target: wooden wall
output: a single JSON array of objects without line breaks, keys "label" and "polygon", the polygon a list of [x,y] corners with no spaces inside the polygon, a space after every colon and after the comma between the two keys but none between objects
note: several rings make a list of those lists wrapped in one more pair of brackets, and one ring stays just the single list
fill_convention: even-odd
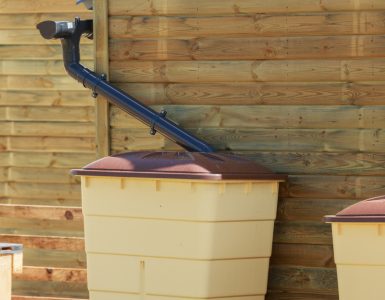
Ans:
[{"label": "wooden wall", "polygon": [[[87,298],[82,216],[80,207],[80,189],[76,178],[69,176],[69,169],[82,166],[95,158],[94,131],[94,104],[90,97],[90,92],[65,74],[60,43],[43,40],[35,27],[36,23],[47,19],[62,20],[71,20],[77,15],[88,18],[93,17],[81,6],[75,6],[75,0],[0,0],[0,181],[0,241],[22,243],[25,248],[24,271],[14,277],[13,300],[37,300],[39,296],[47,296],[46,300],[64,297]],[[93,55],[92,43],[88,42],[82,49],[82,54],[86,64],[92,65]]]},{"label": "wooden wall", "polygon": [[[289,174],[288,182],[282,185],[275,233],[268,299],[281,299],[332,300],[338,299],[335,267],[333,261],[331,233],[330,227],[322,222],[323,215],[332,214],[361,199],[385,193],[385,0],[272,0],[266,1],[244,0],[148,0],[109,0],[108,4],[109,26],[109,69],[111,81],[142,101],[158,109],[166,108],[168,115],[182,126],[206,140],[220,150],[230,151],[249,157],[278,172]],[[149,136],[146,128],[117,109],[111,108],[111,152],[143,149],[176,149],[159,135]]]}]

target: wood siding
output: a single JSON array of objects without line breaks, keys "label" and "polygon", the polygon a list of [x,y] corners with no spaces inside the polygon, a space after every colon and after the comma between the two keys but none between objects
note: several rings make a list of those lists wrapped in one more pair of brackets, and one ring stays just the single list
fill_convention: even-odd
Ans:
[{"label": "wood siding", "polygon": [[[289,0],[253,1],[177,0],[141,1],[109,0],[109,72],[111,81],[135,97],[158,110],[165,107],[170,118],[222,151],[231,151],[250,158],[280,173],[289,173],[289,179],[281,188],[270,275],[268,299],[338,300],[338,293],[330,226],[322,222],[324,214],[333,214],[356,201],[385,193],[385,2],[381,0]],[[148,129],[113,106],[110,112],[111,152],[145,149],[177,149],[177,146],[157,135],[148,136]]]},{"label": "wood siding", "polygon": [[[0,0],[0,195],[0,241],[20,243],[24,244],[24,272],[14,276],[13,289],[13,300],[61,299],[65,297],[80,299],[88,298],[86,283],[86,265],[83,236],[83,220],[80,205],[80,190],[78,179],[69,175],[69,170],[83,165],[95,159],[95,151],[94,104],[90,97],[90,92],[66,75],[63,65],[60,42],[43,40],[35,27],[37,23],[44,20],[71,20],[78,15],[83,18],[93,17],[81,6],[76,6],[73,0],[44,1]],[[86,42],[82,48],[82,56],[86,65],[93,67],[93,51],[91,42]]]}]

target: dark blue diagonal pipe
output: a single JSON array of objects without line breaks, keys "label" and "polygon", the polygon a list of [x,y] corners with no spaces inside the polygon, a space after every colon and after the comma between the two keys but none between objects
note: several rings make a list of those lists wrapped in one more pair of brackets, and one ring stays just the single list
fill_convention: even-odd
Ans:
[{"label": "dark blue diagonal pipe", "polygon": [[90,36],[92,35],[92,20],[87,20],[81,21],[77,18],[74,22],[61,22],[47,21],[39,23],[37,27],[40,31],[43,37],[47,39],[53,39],[60,38],[62,43],[64,64],[68,74],[83,84],[83,86],[92,90],[95,95],[99,94],[104,96],[110,102],[141,121],[150,127],[152,135],[158,131],[163,135],[189,151],[200,152],[214,152],[214,150],[210,145],[189,133],[170,120],[166,118],[165,113],[159,113],[148,107],[126,93],[107,82],[105,78],[86,68],[80,64],[80,48],[79,50],[80,39],[83,34]]}]

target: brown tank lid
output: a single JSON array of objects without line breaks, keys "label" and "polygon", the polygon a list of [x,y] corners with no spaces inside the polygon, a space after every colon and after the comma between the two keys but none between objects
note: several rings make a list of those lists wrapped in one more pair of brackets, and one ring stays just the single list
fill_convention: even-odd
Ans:
[{"label": "brown tank lid", "polygon": [[334,216],[327,216],[324,218],[326,222],[385,222],[385,195],[372,198],[359,202],[348,207],[338,213]]},{"label": "brown tank lid", "polygon": [[285,180],[287,176],[273,173],[268,169],[248,159],[229,154],[217,153],[181,152],[155,152],[143,151],[141,152],[130,152],[106,157],[91,163],[81,169],[72,170],[72,174],[76,175],[99,176],[128,177],[157,178],[201,179],[210,180],[221,180],[225,179],[242,180]]}]

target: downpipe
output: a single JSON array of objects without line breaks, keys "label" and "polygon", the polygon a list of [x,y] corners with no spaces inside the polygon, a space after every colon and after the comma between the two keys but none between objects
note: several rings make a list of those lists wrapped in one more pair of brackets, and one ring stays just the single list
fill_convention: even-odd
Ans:
[{"label": "downpipe", "polygon": [[196,152],[214,152],[215,150],[209,145],[195,136],[187,132],[166,117],[167,112],[163,110],[159,113],[148,107],[126,93],[110,84],[105,75],[99,75],[80,64],[80,40],[82,36],[93,39],[93,21],[76,18],[74,22],[62,21],[45,21],[36,25],[44,39],[60,39],[62,44],[64,65],[68,74],[86,87],[92,90],[92,95],[96,98],[99,94],[105,97],[108,101],[139,120],[150,127],[150,134],[154,135],[158,132],[167,138],[189,151]]}]

